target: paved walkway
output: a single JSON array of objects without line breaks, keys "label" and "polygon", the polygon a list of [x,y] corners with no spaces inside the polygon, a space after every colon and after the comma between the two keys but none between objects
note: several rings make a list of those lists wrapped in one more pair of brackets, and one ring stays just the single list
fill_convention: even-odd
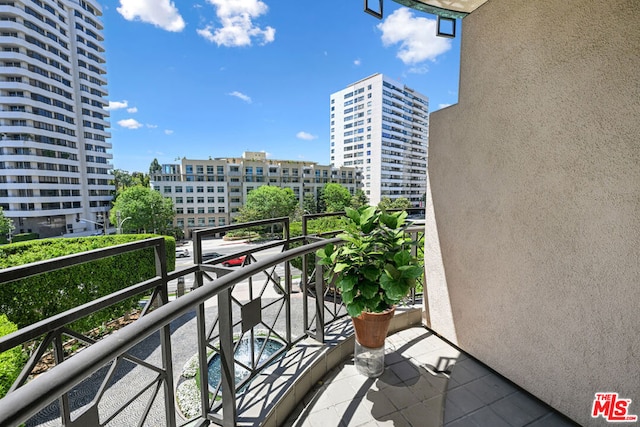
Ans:
[{"label": "paved walkway", "polygon": [[575,424],[537,399],[458,350],[422,327],[413,327],[389,336],[386,343],[385,372],[381,377],[372,379],[360,375],[353,364],[353,359],[349,359],[334,369],[314,387],[284,425],[288,427],[363,426],[477,427],[554,426],[575,426]]}]

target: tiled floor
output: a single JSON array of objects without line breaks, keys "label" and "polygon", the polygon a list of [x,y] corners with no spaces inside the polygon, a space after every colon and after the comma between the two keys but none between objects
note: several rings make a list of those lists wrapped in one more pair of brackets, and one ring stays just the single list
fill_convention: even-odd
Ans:
[{"label": "tiled floor", "polygon": [[413,327],[387,337],[384,375],[378,378],[368,378],[358,373],[351,359],[338,366],[316,385],[285,423],[286,427],[313,426],[396,426],[444,427],[513,426],[574,426],[575,424],[524,391],[421,327]]}]

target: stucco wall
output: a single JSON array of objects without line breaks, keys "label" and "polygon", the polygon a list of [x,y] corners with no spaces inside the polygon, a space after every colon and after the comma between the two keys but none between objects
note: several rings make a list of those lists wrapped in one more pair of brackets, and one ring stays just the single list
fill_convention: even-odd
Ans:
[{"label": "stucco wall", "polygon": [[590,415],[595,392],[611,391],[633,400],[629,413],[640,414],[640,2],[633,0],[608,2],[540,0],[532,1],[491,0],[463,20],[459,104],[431,114],[429,176],[445,277],[428,291],[430,301],[441,297],[444,282],[451,308],[442,315],[430,308],[431,326],[457,342],[461,347],[583,425],[607,425],[603,419],[593,420]]}]

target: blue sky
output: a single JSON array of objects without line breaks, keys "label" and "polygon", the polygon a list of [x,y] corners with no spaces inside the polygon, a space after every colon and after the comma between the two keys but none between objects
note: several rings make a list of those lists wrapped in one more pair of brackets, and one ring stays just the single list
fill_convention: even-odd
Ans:
[{"label": "blue sky", "polygon": [[323,2],[282,0],[102,0],[114,165],[117,169],[146,172],[154,157],[161,163],[175,163],[177,158],[240,157],[243,151],[265,151],[273,159],[309,160],[329,165],[329,95],[351,83],[375,73],[380,72],[428,96],[431,111],[457,102],[459,74],[459,39],[435,38],[435,16],[405,8],[390,0],[385,1],[384,20],[379,20],[363,12],[362,1],[328,0]]}]

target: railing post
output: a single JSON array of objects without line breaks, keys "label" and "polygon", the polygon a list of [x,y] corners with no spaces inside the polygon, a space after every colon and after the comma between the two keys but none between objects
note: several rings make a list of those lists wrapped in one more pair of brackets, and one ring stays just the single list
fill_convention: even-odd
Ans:
[{"label": "railing post", "polygon": [[[291,303],[292,281],[290,260],[286,260],[284,265],[285,269],[285,290],[284,295],[286,303],[286,340],[289,345],[292,341],[291,308]],[[289,250],[289,241],[290,237],[289,230],[289,220],[287,217],[284,222],[283,232],[284,244],[284,251]]]},{"label": "railing post", "polygon": [[[221,386],[222,396],[222,425],[225,427],[235,427],[237,416],[235,382],[235,371],[234,350],[233,335],[232,310],[231,289],[229,288],[220,292],[218,297],[220,347]],[[208,389],[207,383],[202,383],[201,388]]]},{"label": "railing post", "polygon": [[[65,393],[60,396],[59,401],[60,410],[62,425],[65,426],[71,426],[71,414],[69,398],[68,393]],[[62,338],[61,333],[57,331],[53,340],[54,348],[54,353],[55,363],[58,364],[62,363],[64,360],[64,352]]]},{"label": "railing post", "polygon": [[315,289],[316,293],[315,303],[316,301],[316,334],[315,339],[320,342],[324,344],[324,300],[323,277],[323,266],[319,264],[320,259],[316,257]]},{"label": "railing post", "polygon": [[[171,341],[170,324],[166,324],[160,331],[161,347],[161,354],[163,367],[165,376],[163,384],[164,384],[165,407],[166,426],[176,427],[176,418],[172,361]],[[155,247],[156,267],[156,275],[162,277],[162,287],[159,296],[163,306],[169,303],[165,241],[163,238],[158,246]]]}]

